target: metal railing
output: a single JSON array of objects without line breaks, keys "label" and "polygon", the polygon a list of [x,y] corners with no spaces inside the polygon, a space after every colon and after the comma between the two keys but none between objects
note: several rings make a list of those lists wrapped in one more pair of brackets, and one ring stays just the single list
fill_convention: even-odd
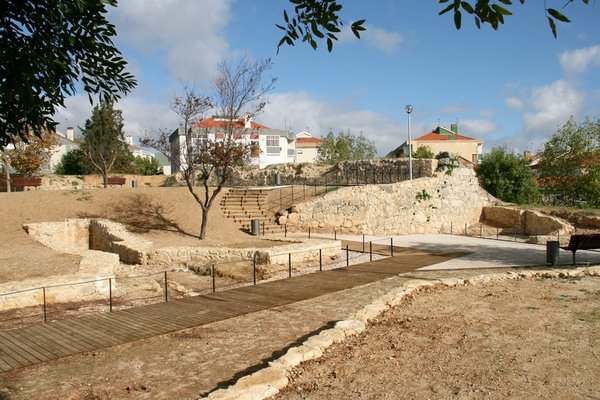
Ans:
[{"label": "metal railing", "polygon": [[[9,301],[12,295],[18,303],[18,297],[23,296],[36,304],[0,311],[0,330],[35,323],[124,309],[142,305],[164,302],[191,295],[206,294],[264,282],[332,269],[347,267],[354,264],[373,261],[374,257],[394,256],[392,237],[374,237],[367,241],[367,236],[363,234],[363,241],[341,247],[335,257],[325,257],[323,248],[290,252],[266,252],[259,250],[255,251],[252,258],[219,263],[208,262],[201,265],[184,268],[163,270],[146,274],[101,278],[76,282],[24,289],[0,294],[0,302]],[[272,260],[285,258],[286,262],[266,264],[261,259],[266,253]],[[65,299],[64,292],[69,290],[74,293],[85,293],[78,298]],[[339,232],[316,234],[322,238],[337,239]],[[309,231],[306,235],[309,239],[315,237],[314,232]],[[182,279],[178,274],[186,274],[187,279]],[[186,284],[183,280],[193,281]],[[296,232],[296,238],[302,235]]]}]

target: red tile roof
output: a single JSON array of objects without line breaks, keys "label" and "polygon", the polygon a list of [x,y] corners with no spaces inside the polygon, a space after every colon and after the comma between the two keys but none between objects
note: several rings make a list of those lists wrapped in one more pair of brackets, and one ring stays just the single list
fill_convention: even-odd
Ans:
[{"label": "red tile roof", "polygon": [[321,142],[322,141],[320,138],[316,138],[312,137],[310,138],[296,138],[296,143],[299,144],[317,144]]},{"label": "red tile roof", "polygon": [[455,140],[478,141],[480,140],[458,134],[454,134],[454,139],[450,139],[451,135],[449,134],[439,134],[433,131],[412,140],[417,141],[432,141]]},{"label": "red tile roof", "polygon": [[[199,122],[195,127],[200,128],[228,128],[229,121],[224,120],[220,119],[211,118],[207,118]],[[245,118],[239,118],[233,122],[233,129],[245,129]],[[267,126],[251,121],[251,129],[269,129]]]}]

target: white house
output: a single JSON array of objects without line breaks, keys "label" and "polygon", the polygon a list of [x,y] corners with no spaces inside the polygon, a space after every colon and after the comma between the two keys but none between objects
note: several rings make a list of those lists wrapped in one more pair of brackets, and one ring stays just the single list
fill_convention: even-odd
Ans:
[{"label": "white house", "polygon": [[318,149],[320,145],[322,140],[318,138],[313,137],[312,134],[306,131],[303,131],[296,134],[296,156],[295,163],[316,163],[318,156]]},{"label": "white house", "polygon": [[57,143],[56,147],[52,149],[52,153],[51,157],[49,161],[41,170],[42,173],[53,173],[56,167],[61,161],[63,156],[69,152],[75,149],[79,148],[79,144],[74,141],[74,131],[72,127],[68,127],[65,135],[57,131],[56,134],[57,139]]},{"label": "white house", "polygon": [[[204,119],[194,126],[194,140],[216,142],[224,140],[227,128],[233,123],[233,139],[251,147],[250,164],[261,169],[269,165],[285,163],[294,163],[296,154],[295,138],[292,132],[279,129],[273,129],[255,122],[248,115],[242,118],[215,117]],[[172,159],[172,171],[178,171],[180,166],[185,163],[186,145],[185,134],[181,126],[168,137],[172,154],[179,154],[179,159]]]}]

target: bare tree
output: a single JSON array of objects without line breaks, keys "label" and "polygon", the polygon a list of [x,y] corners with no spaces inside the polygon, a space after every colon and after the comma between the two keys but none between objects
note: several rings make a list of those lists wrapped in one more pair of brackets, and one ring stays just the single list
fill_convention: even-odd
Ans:
[{"label": "bare tree", "polygon": [[[253,62],[246,58],[242,58],[237,61],[224,60],[219,64],[217,76],[213,80],[214,95],[210,97],[197,94],[194,89],[186,87],[183,96],[174,98],[171,108],[181,119],[181,124],[178,130],[169,135],[167,131],[160,131],[156,137],[145,136],[141,141],[143,145],[157,149],[168,157],[186,184],[189,191],[201,208],[201,222],[199,238],[204,240],[208,224],[208,215],[214,201],[230,177],[234,167],[244,162],[249,149],[250,144],[242,139],[249,129],[247,124],[240,122],[239,116],[244,113],[248,116],[253,116],[261,112],[267,103],[266,95],[274,88],[276,78],[264,79],[264,73],[272,67],[271,59]],[[217,113],[220,123],[218,127],[202,125],[202,121],[210,110]],[[170,140],[170,135],[184,136],[183,144],[174,147]]]}]

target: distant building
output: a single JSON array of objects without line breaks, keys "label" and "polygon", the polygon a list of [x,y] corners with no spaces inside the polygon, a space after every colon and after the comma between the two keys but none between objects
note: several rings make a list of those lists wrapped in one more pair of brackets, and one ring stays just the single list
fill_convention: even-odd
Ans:
[{"label": "distant building", "polygon": [[71,151],[79,148],[80,146],[78,142],[74,141],[74,130],[72,127],[68,127],[65,135],[57,131],[56,134],[57,139],[57,143],[56,147],[52,150],[52,154],[50,159],[46,165],[44,165],[40,171],[42,173],[53,173],[55,169],[60,163],[64,155]]},{"label": "distant building", "polygon": [[318,149],[322,141],[320,138],[316,138],[312,136],[309,132],[304,131],[296,134],[296,156],[295,163],[316,163],[318,156]]},{"label": "distant building", "polygon": [[[420,146],[426,146],[430,148],[434,155],[441,153],[446,152],[456,157],[462,158],[475,164],[478,164],[483,152],[483,141],[459,134],[458,128],[458,124],[452,124],[450,129],[440,126],[428,133],[411,140],[412,152],[414,153]],[[387,155],[387,157],[396,157],[408,155],[408,146],[406,141],[399,147]]]},{"label": "distant building", "polygon": [[[212,142],[224,141],[228,125],[233,122],[233,139],[251,147],[250,164],[261,169],[269,165],[294,162],[296,156],[295,139],[292,132],[279,129],[273,129],[253,121],[247,114],[244,118],[236,118],[215,116],[211,118],[204,119],[194,126],[196,140],[204,140]],[[185,134],[181,126],[168,137],[172,154],[180,154],[179,160],[174,157],[171,167],[173,172],[179,171],[180,167],[185,161],[184,156],[186,148]]]}]

